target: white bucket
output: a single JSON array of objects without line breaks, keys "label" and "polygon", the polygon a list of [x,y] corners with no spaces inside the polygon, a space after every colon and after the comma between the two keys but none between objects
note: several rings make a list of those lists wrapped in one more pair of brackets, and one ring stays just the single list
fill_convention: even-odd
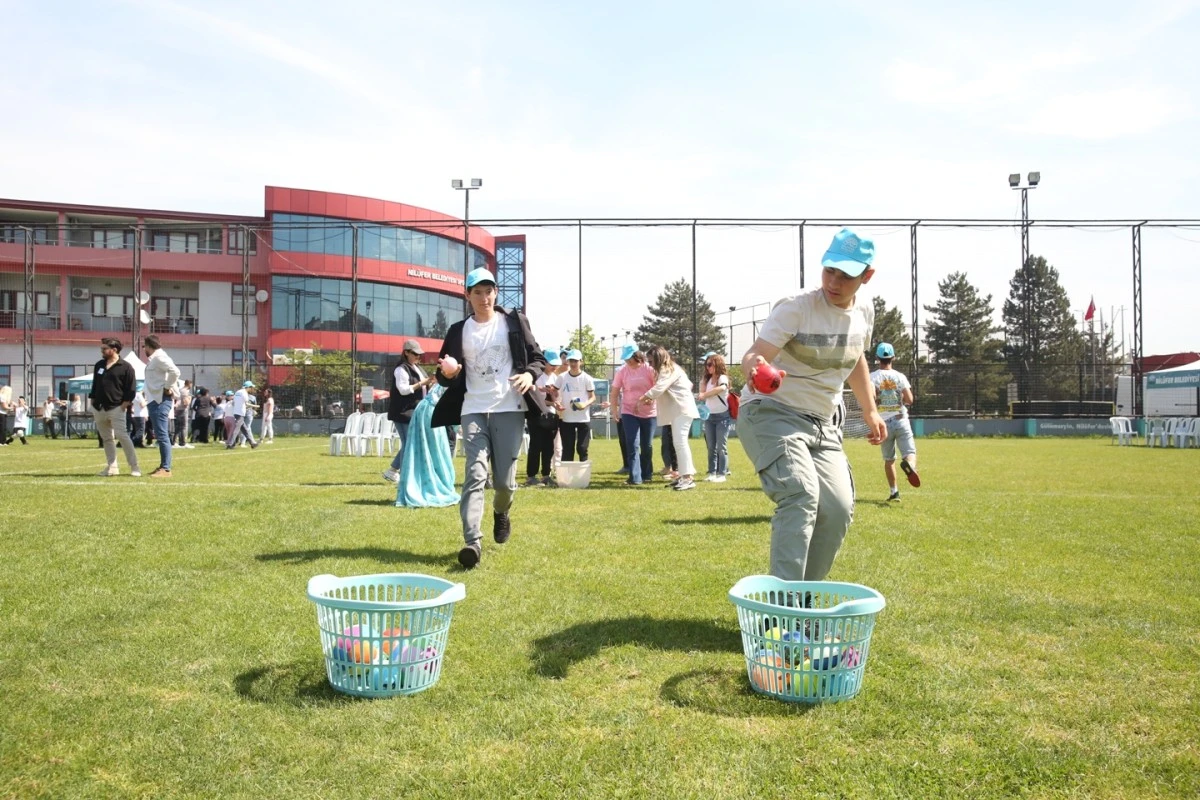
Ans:
[{"label": "white bucket", "polygon": [[591,464],[589,460],[582,462],[560,462],[556,470],[556,479],[559,487],[574,489],[584,489],[589,487],[591,474]]}]

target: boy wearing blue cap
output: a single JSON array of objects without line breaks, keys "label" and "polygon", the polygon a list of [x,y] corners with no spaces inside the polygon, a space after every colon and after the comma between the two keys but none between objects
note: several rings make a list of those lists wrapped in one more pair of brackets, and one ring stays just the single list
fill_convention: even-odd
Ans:
[{"label": "boy wearing blue cap", "polygon": [[539,416],[529,427],[530,441],[527,460],[527,488],[542,485],[553,488],[556,484],[552,471],[555,441],[560,425],[560,405],[558,389],[558,377],[553,368],[561,366],[561,360],[555,350],[546,350],[544,354],[548,367],[536,381],[534,389],[526,395],[538,408]]},{"label": "boy wearing blue cap", "polygon": [[563,442],[563,461],[574,462],[577,451],[580,462],[588,460],[591,435],[590,413],[588,409],[595,401],[595,385],[593,377],[582,370],[582,352],[573,348],[568,352],[567,360],[568,370],[558,376],[562,408],[560,430]]},{"label": "boy wearing blue cap", "polygon": [[525,397],[546,368],[546,360],[533,335],[525,314],[498,307],[496,277],[486,268],[477,268],[466,275],[465,287],[472,314],[448,329],[439,355],[437,381],[447,389],[432,414],[431,427],[460,424],[466,455],[466,472],[459,506],[465,544],[458,554],[458,562],[468,570],[480,563],[485,486],[490,460],[495,469],[493,520],[493,536],[498,545],[507,542],[511,533],[510,511],[516,489],[517,463],[527,416],[532,427],[541,413]]},{"label": "boy wearing blue cap", "polygon": [[[765,493],[775,504],[772,526],[770,573],[785,580],[820,581],[828,574],[853,518],[854,490],[849,464],[842,449],[842,386],[848,382],[863,410],[870,444],[880,444],[887,428],[877,409],[864,351],[871,339],[874,317],[872,303],[856,301],[857,290],[873,277],[874,243],[842,228],[825,254],[820,287],[777,302],[741,364],[747,380],[738,421],[738,437],[753,464]],[[755,369],[771,364],[787,374],[778,388],[769,394],[756,393],[752,377]]]},{"label": "boy wearing blue cap", "polygon": [[246,440],[252,449],[257,449],[258,443],[254,438],[247,419],[254,401],[251,397],[248,390],[253,389],[255,384],[251,381],[247,380],[233,396],[232,409],[227,409],[226,414],[227,418],[232,410],[233,421],[232,432],[226,442],[226,449],[232,449],[238,445],[242,438]]},{"label": "boy wearing blue cap", "polygon": [[881,445],[885,473],[889,486],[889,501],[900,501],[900,495],[897,485],[895,465],[897,443],[901,453],[901,467],[912,487],[920,487],[920,479],[916,469],[916,450],[914,438],[908,420],[907,406],[911,406],[914,398],[907,376],[893,368],[895,352],[891,343],[879,343],[875,353],[880,363],[879,368],[869,374],[875,390],[878,409],[887,426],[887,434]]}]

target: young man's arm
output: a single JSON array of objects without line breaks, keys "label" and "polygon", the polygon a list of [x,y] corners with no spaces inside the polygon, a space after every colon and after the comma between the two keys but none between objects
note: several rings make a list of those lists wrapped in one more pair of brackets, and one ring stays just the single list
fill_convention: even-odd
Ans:
[{"label": "young man's arm", "polygon": [[743,357],[742,363],[743,374],[746,379],[746,384],[752,393],[755,392],[753,381],[750,379],[755,369],[761,364],[770,364],[777,356],[781,348],[762,339],[759,337]]},{"label": "young man's arm", "polygon": [[870,377],[865,355],[861,355],[847,380],[863,412],[863,418],[868,428],[868,434],[867,439],[870,444],[879,444],[886,436],[887,431],[886,424],[879,414],[875,401],[875,389]]}]

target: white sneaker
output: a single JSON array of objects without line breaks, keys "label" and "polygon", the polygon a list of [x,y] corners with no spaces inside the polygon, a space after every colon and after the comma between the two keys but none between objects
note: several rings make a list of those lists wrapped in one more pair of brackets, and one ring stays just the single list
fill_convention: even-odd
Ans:
[{"label": "white sneaker", "polygon": [[725,475],[714,475],[709,478],[710,481],[716,483],[723,483],[727,480]]},{"label": "white sneaker", "polygon": [[131,477],[138,478],[142,477],[142,473],[138,470],[133,470],[130,474]]},{"label": "white sneaker", "polygon": [[400,479],[400,475],[399,472],[393,469],[389,468],[382,473],[382,478],[387,481],[398,484]]},{"label": "white sneaker", "polygon": [[188,443],[184,445],[185,450],[186,449],[195,449],[195,448],[194,444]]},{"label": "white sneaker", "polygon": [[703,480],[706,482],[713,482],[717,480],[717,475],[709,473]]},{"label": "white sneaker", "polygon": [[682,491],[694,489],[696,485],[694,479],[690,477],[681,477],[677,483],[673,486],[673,490]]},{"label": "white sneaker", "polygon": [[105,469],[100,472],[96,474],[101,477],[115,477],[119,475],[119,471],[112,471]]}]

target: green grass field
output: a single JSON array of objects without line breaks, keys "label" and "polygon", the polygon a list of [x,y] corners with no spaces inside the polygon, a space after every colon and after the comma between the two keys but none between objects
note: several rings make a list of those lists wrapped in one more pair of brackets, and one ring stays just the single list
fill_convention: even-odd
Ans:
[{"label": "green grass field", "polygon": [[[1110,446],[1108,439],[919,440],[923,489],[905,489],[901,506],[889,505],[877,451],[858,441],[848,445],[860,494],[855,522],[830,579],[866,583],[885,594],[861,695],[846,703],[816,707],[790,706],[750,692],[728,588],[740,577],[767,570],[769,506],[735,441],[730,482],[679,493],[621,483],[615,440],[594,443],[595,478],[589,491],[520,490],[512,540],[501,549],[488,540],[480,568],[464,574],[454,558],[461,541],[458,509],[396,509],[378,458],[332,458],[322,440],[291,438],[257,451],[177,450],[174,479],[99,478],[96,443],[32,441],[0,450],[4,518],[0,594],[0,796],[17,798],[200,797],[572,797],[1121,798],[1200,797],[1200,452]],[[313,607],[304,594],[309,576],[418,571],[465,582],[468,598],[456,608],[441,683],[422,695],[361,701],[333,693],[326,683]],[[143,470],[157,466],[156,452],[145,450]]]}]

